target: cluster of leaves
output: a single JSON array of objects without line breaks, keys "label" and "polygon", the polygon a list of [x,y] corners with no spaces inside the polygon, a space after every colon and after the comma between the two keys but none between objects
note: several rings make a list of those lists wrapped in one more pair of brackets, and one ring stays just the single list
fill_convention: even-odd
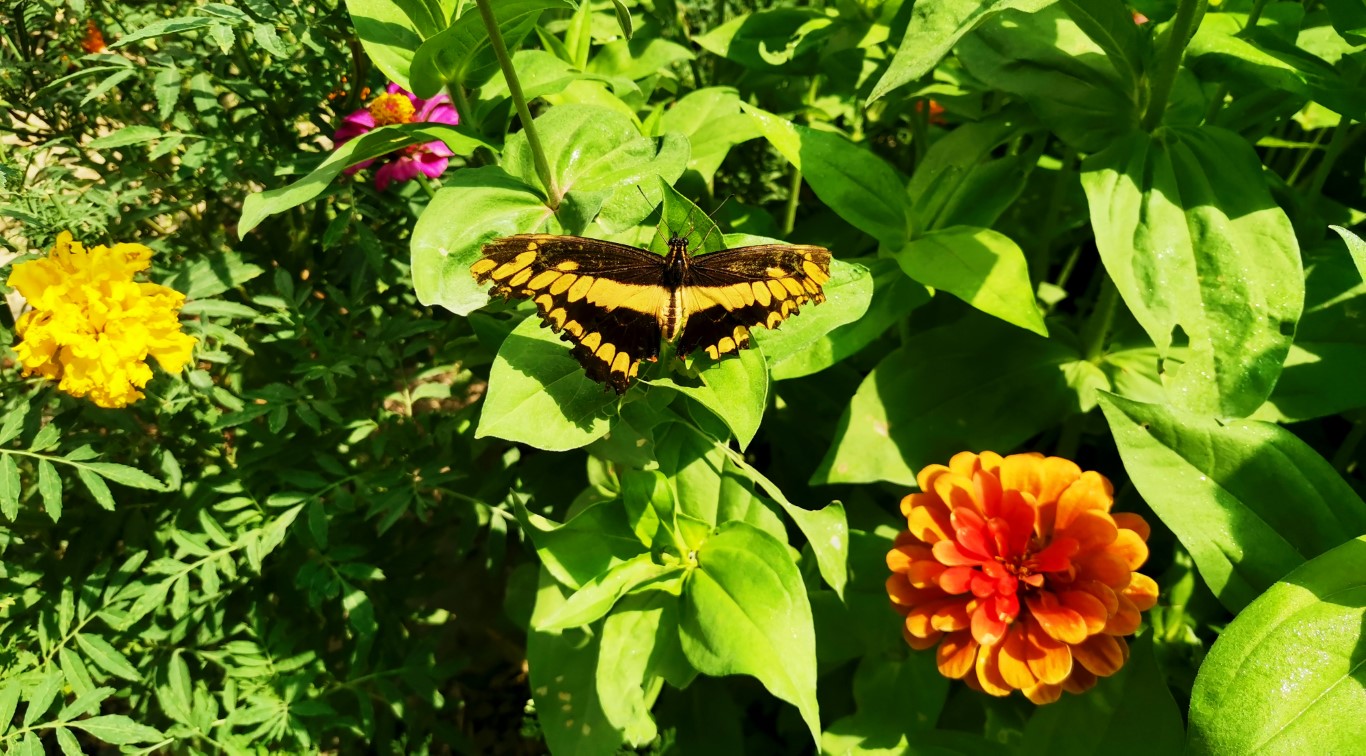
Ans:
[{"label": "cluster of leaves", "polygon": [[[543,0],[348,0],[338,8],[251,0],[238,4],[87,7],[23,3],[1,42],[0,96],[14,111],[0,213],[19,221],[30,253],[63,227],[110,240],[144,239],[159,252],[155,277],[186,292],[199,363],[183,380],[160,377],[133,411],[84,408],[5,368],[0,461],[6,671],[0,681],[0,745],[38,753],[49,738],[72,753],[86,736],[145,750],[374,749],[581,753],[654,752],[836,752],[1162,751],[1349,750],[1360,740],[1361,698],[1345,680],[1360,667],[1366,507],[1357,493],[1366,338],[1360,327],[1366,247],[1348,228],[1361,221],[1366,7],[1353,0],[1303,5],[1249,1],[923,0],[778,7]],[[1093,690],[1044,708],[949,686],[929,655],[906,650],[883,592],[884,556],[901,526],[895,506],[921,468],[961,450],[1048,450],[1115,480],[1118,504],[1154,522],[1149,565],[1163,590],[1125,669]],[[836,256],[826,296],[734,359],[681,362],[666,354],[620,399],[592,382],[526,303],[492,303],[468,273],[485,240],[524,231],[586,235],[654,249],[688,228],[698,253],[774,239],[826,245]],[[461,126],[386,125],[335,150],[315,137],[387,78],[424,97],[449,92]],[[444,177],[383,195],[341,175],[346,166],[435,139],[457,154]],[[78,56],[86,13],[107,31],[110,50]]]}]

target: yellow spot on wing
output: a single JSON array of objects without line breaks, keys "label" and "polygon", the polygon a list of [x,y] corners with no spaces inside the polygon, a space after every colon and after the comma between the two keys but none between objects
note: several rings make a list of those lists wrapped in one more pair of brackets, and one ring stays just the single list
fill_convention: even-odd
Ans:
[{"label": "yellow spot on wing", "polygon": [[791,278],[784,278],[779,281],[788,291],[794,295],[799,295],[803,293],[803,290],[800,284],[795,280]]},{"label": "yellow spot on wing", "polygon": [[545,287],[558,278],[560,274],[553,270],[545,270],[535,276],[527,286],[535,291]]},{"label": "yellow spot on wing", "polygon": [[546,317],[557,329],[563,326],[567,315],[566,311],[562,308],[558,308],[548,313]]},{"label": "yellow spot on wing", "polygon": [[535,252],[525,252],[518,255],[512,260],[504,264],[494,271],[493,278],[500,280],[512,275],[528,265],[534,260],[536,256]]},{"label": "yellow spot on wing", "polygon": [[595,279],[588,277],[580,277],[568,291],[568,301],[575,302],[583,298],[594,283]]},{"label": "yellow spot on wing", "polygon": [[624,352],[618,352],[611,366],[611,372],[626,374],[630,361],[628,355]]},{"label": "yellow spot on wing", "polygon": [[554,300],[552,296],[548,294],[542,294],[534,300],[535,304],[541,307],[543,311],[548,312],[554,305]]},{"label": "yellow spot on wing", "polygon": [[737,350],[737,343],[730,337],[724,337],[718,342],[717,349],[718,351],[723,354]]},{"label": "yellow spot on wing", "polygon": [[789,275],[788,271],[779,267],[770,267],[766,269],[767,275],[773,278],[780,278]]},{"label": "yellow spot on wing", "polygon": [[507,282],[510,287],[520,287],[528,281],[532,277],[532,272],[530,268],[524,268]]},{"label": "yellow spot on wing", "polygon": [[640,361],[636,361],[630,365],[628,376],[631,378],[635,378],[637,376],[640,365]]},{"label": "yellow spot on wing", "polygon": [[768,280],[766,283],[768,288],[772,294],[774,299],[780,301],[786,299],[788,295],[787,289],[782,284],[775,280]]},{"label": "yellow spot on wing", "polygon": [[482,276],[497,267],[498,263],[494,260],[487,258],[483,258],[472,264],[470,270],[476,276]]},{"label": "yellow spot on wing", "polygon": [[764,307],[768,306],[772,300],[771,292],[765,283],[761,282],[755,282],[750,285],[753,291],[753,295],[758,304]]},{"label": "yellow spot on wing", "polygon": [[719,359],[719,354],[715,345],[710,345],[705,347],[704,351],[711,359],[715,360]]},{"label": "yellow spot on wing", "polygon": [[617,352],[616,347],[611,343],[607,343],[600,346],[595,353],[597,357],[610,364]]},{"label": "yellow spot on wing", "polygon": [[570,260],[564,260],[556,265],[556,269],[567,272],[577,270],[580,266],[576,261]]},{"label": "yellow spot on wing", "polygon": [[552,295],[561,295],[573,284],[577,277],[574,275],[563,275],[550,286],[549,291]]},{"label": "yellow spot on wing", "polygon": [[820,267],[808,260],[803,262],[802,266],[807,275],[814,279],[819,283],[823,282],[828,277]]},{"label": "yellow spot on wing", "polygon": [[776,329],[783,319],[783,314],[778,312],[770,312],[764,325],[770,329]]},{"label": "yellow spot on wing", "polygon": [[581,345],[591,352],[595,351],[601,342],[601,334],[596,332],[595,332],[582,339]]},{"label": "yellow spot on wing", "polygon": [[526,250],[535,252],[539,247],[538,242],[532,241],[527,244]]},{"label": "yellow spot on wing", "polygon": [[571,320],[564,324],[564,330],[570,333],[577,338],[583,336],[583,327],[577,320]]}]

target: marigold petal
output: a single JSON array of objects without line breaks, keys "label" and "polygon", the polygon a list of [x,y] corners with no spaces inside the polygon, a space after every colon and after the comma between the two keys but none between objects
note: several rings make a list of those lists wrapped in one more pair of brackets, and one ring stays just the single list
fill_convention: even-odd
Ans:
[{"label": "marigold petal", "polygon": [[1050,684],[1061,684],[1072,672],[1073,662],[1069,647],[1046,633],[1033,617],[1027,617],[1024,622],[1026,645],[1026,658],[1032,673],[1042,682]]},{"label": "marigold petal", "polygon": [[999,663],[1001,648],[1000,644],[992,646],[985,646],[980,649],[976,661],[976,677],[983,691],[990,695],[1000,697],[1009,695],[1012,689],[1001,674]]},{"label": "marigold petal", "polygon": [[1133,572],[1131,576],[1131,582],[1123,591],[1123,595],[1132,602],[1138,611],[1146,611],[1150,609],[1156,604],[1158,596],[1158,587],[1155,581],[1150,577],[1141,573]]},{"label": "marigold petal", "polygon": [[1127,657],[1127,645],[1123,640],[1111,635],[1102,634],[1092,636],[1083,642],[1072,647],[1071,652],[1076,661],[1092,673],[1100,677],[1108,677],[1118,671],[1123,665]]},{"label": "marigold petal", "polygon": [[1119,531],[1114,543],[1110,544],[1108,550],[1122,558],[1130,570],[1136,570],[1145,563],[1149,555],[1149,549],[1138,533],[1126,529]]},{"label": "marigold petal", "polygon": [[962,679],[974,668],[979,645],[968,632],[956,632],[944,636],[936,652],[937,665],[941,674],[950,679]]},{"label": "marigold petal", "polygon": [[1083,693],[1093,687],[1096,683],[1098,678],[1079,664],[1073,666],[1072,674],[1062,683],[1062,688],[1069,693],[1078,694]]},{"label": "marigold petal", "polygon": [[1061,685],[1055,684],[1045,684],[1041,683],[1023,690],[1025,696],[1033,703],[1037,705],[1044,705],[1053,703],[1060,699],[1063,689]]},{"label": "marigold petal", "polygon": [[1018,624],[1011,627],[1007,633],[998,659],[999,667],[1002,677],[1011,687],[1024,690],[1035,686],[1039,682],[1036,675],[1031,670],[1028,663],[1029,647],[1024,627]]},{"label": "marigold petal", "polygon": [[1054,533],[1055,538],[1067,537],[1075,540],[1078,544],[1078,552],[1081,553],[1109,546],[1115,542],[1119,532],[1109,515],[1098,510],[1088,510],[1075,515],[1066,526],[1059,526]]},{"label": "marigold petal", "polygon": [[1072,590],[1059,593],[1059,598],[1063,605],[1077,612],[1085,621],[1087,633],[1091,635],[1102,632],[1107,625],[1109,614],[1105,606],[1100,600],[1090,593],[1082,590]]},{"label": "marigold petal", "polygon": [[1032,615],[1047,634],[1064,643],[1073,644],[1083,641],[1087,636],[1086,622],[1078,612],[1063,605],[1054,594],[1044,591],[1026,598],[1026,603]]},{"label": "marigold petal", "polygon": [[1126,512],[1118,512],[1111,515],[1114,520],[1117,527],[1130,530],[1136,532],[1142,540],[1146,542],[1150,538],[1151,532],[1151,528],[1144,518],[1137,514]]}]

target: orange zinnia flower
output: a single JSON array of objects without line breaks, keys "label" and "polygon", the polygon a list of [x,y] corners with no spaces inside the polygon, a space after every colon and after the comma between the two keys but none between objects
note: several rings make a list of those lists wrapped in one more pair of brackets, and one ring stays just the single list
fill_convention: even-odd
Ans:
[{"label": "orange zinnia flower", "polygon": [[1157,586],[1152,579],[1135,571],[1147,558],[1148,525],[1139,515],[1111,512],[1114,488],[1102,474],[1081,471],[1071,460],[1034,454],[963,453],[954,456],[948,466],[928,465],[917,477],[922,492],[906,496],[900,506],[909,523],[886,558],[892,573],[886,584],[894,608],[905,617],[902,633],[910,647],[921,650],[937,646],[940,673],[995,696],[1005,696],[1018,689],[1036,704],[1055,702],[1064,690],[1078,694],[1118,670],[1129,656],[1125,636],[1137,631],[1141,613],[1156,604]]}]

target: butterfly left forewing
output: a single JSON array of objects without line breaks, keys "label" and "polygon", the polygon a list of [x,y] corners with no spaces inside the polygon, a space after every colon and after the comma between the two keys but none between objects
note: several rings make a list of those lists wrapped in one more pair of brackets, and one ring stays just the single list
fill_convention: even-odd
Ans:
[{"label": "butterfly left forewing", "polygon": [[592,379],[608,384],[619,393],[624,393],[638,372],[641,361],[658,357],[660,334],[656,313],[670,295],[660,284],[664,260],[657,255],[628,246],[587,238],[541,234],[528,234],[497,239],[483,247],[484,257],[471,266],[471,273],[479,283],[492,283],[491,295],[532,299],[544,324],[574,345],[572,353]]},{"label": "butterfly left forewing", "polygon": [[824,302],[823,286],[829,279],[830,253],[825,248],[807,245],[761,245],[727,250],[693,258],[681,294],[686,321],[678,342],[678,352],[682,357],[701,349],[714,359],[750,346],[749,329],[756,326],[776,328],[805,304]]}]

